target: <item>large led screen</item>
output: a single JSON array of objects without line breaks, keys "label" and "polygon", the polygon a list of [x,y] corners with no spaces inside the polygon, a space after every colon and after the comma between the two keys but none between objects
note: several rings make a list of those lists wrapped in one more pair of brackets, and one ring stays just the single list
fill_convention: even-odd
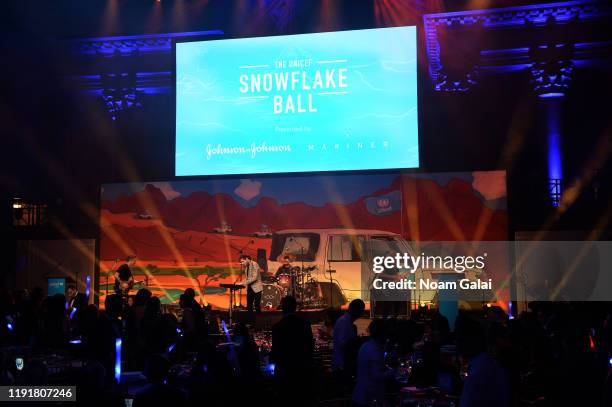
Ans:
[{"label": "large led screen", "polygon": [[175,168],[177,176],[303,172],[401,168],[413,168],[419,166],[417,95],[417,54],[416,27],[401,27],[269,37],[176,43],[176,159]]}]

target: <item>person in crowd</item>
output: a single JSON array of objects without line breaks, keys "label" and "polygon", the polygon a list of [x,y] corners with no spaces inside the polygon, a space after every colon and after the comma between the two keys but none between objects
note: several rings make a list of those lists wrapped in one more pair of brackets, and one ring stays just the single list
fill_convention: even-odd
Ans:
[{"label": "person in crowd", "polygon": [[196,342],[200,342],[206,338],[209,332],[209,324],[207,318],[207,313],[210,307],[202,307],[195,298],[196,294],[194,288],[188,288],[183,292],[186,296],[186,300],[185,305],[190,307],[192,311],[191,313],[193,316],[193,321],[195,324],[195,334]]},{"label": "person in crowd", "polygon": [[28,296],[25,290],[17,297],[20,301],[15,303],[15,316],[17,316],[14,324],[19,343],[31,346],[36,345],[37,335],[40,335],[41,319],[41,309],[43,301],[45,298],[43,290],[39,287],[35,287]]},{"label": "person in crowd", "polygon": [[196,297],[196,293],[194,289],[190,287],[184,290],[184,294],[188,300],[188,303],[191,308],[196,312],[201,311],[202,309],[201,305],[199,304],[195,298]]},{"label": "person in crowd", "polygon": [[126,315],[125,336],[125,345],[127,362],[131,369],[136,370],[142,369],[144,362],[142,335],[141,329],[146,305],[152,295],[151,291],[142,287],[136,293],[133,304],[127,311]]},{"label": "person in crowd", "polygon": [[192,299],[185,293],[180,295],[179,301],[179,305],[182,311],[182,318],[180,325],[183,335],[184,344],[187,350],[195,350],[197,343],[197,333],[196,312],[192,307],[191,303]]},{"label": "person in crowd", "polygon": [[87,299],[85,294],[79,292],[76,285],[72,283],[67,285],[66,291],[68,304],[68,310],[75,309],[80,311],[87,306]]},{"label": "person in crowd", "polygon": [[240,370],[239,387],[245,391],[242,394],[238,395],[244,403],[248,404],[251,400],[252,395],[260,391],[262,386],[261,381],[262,377],[260,365],[259,352],[257,345],[254,340],[246,323],[238,323],[235,328],[233,341],[235,342],[238,361]]},{"label": "person in crowd", "polygon": [[89,361],[79,372],[76,383],[70,383],[77,385],[77,405],[84,406],[125,407],[126,405],[125,400],[120,392],[108,388],[105,382],[106,372],[102,364],[96,361]]},{"label": "person in crowd", "polygon": [[187,406],[187,397],[185,393],[178,388],[167,383],[167,378],[170,365],[169,361],[164,357],[160,355],[153,355],[146,360],[144,373],[147,378],[149,384],[146,390],[134,398],[133,407],[166,406],[180,407]]},{"label": "person in crowd", "polygon": [[436,341],[442,344],[446,343],[448,340],[450,332],[450,328],[449,323],[447,317],[443,315],[437,309],[432,312],[430,317],[431,321],[432,335]]},{"label": "person in crowd", "polygon": [[54,296],[48,297],[43,301],[42,310],[41,327],[42,331],[40,337],[42,345],[43,344],[50,348],[58,348],[64,345],[68,336],[68,322],[65,310],[65,296],[61,294],[55,294]]},{"label": "person in crowd", "polygon": [[288,296],[282,299],[282,306],[283,318],[272,326],[272,345],[270,360],[275,366],[275,372],[277,387],[281,400],[293,400],[305,404],[311,400],[312,392],[310,388],[312,377],[312,364],[314,345],[311,323],[295,314],[297,305],[294,297]]},{"label": "person in crowd", "polygon": [[469,317],[459,317],[456,321],[457,347],[461,356],[468,361],[467,372],[460,401],[460,407],[480,407],[493,406],[504,407],[509,406],[510,397],[508,376],[501,364],[487,352],[485,331],[481,323]]},{"label": "person in crowd", "polygon": [[158,297],[152,296],[146,305],[144,315],[141,326],[141,332],[144,351],[148,354],[163,354],[174,348],[173,344],[177,344],[178,335],[177,330],[178,324],[176,318],[171,314],[162,314],[161,309],[161,303]]},{"label": "person in crowd", "polygon": [[120,296],[116,295],[108,295],[105,300],[105,309],[98,319],[96,330],[92,344],[93,348],[94,357],[104,368],[106,373],[105,382],[108,386],[114,385],[114,372],[116,344],[116,340],[122,336],[121,320],[119,318],[122,308],[122,300]]},{"label": "person in crowd", "polygon": [[161,315],[161,303],[158,297],[152,296],[146,304],[143,317],[141,323],[141,340],[144,346],[144,350],[149,354],[158,353],[163,353],[165,350],[165,341],[161,340],[160,332],[162,323]]},{"label": "person in crowd", "polygon": [[361,346],[358,353],[357,366],[357,378],[355,387],[352,394],[352,400],[358,406],[370,406],[378,403],[382,403],[384,398],[386,381],[393,377],[393,371],[385,366],[384,352],[385,334],[385,324],[383,320],[377,319],[373,319],[369,326],[369,340]]},{"label": "person in crowd", "polygon": [[78,291],[77,285],[72,283],[67,285],[66,291],[67,297],[67,310],[69,317],[69,325],[71,329],[71,334],[74,336],[80,335],[82,330],[81,323],[81,315],[83,311],[87,306],[88,301],[85,295],[79,292]]},{"label": "person in crowd", "polygon": [[92,361],[96,359],[94,346],[97,344],[97,340],[99,316],[99,312],[98,307],[94,304],[90,304],[82,311],[79,324],[82,343],[85,345],[85,356]]},{"label": "person in crowd", "polygon": [[[235,372],[229,362],[226,354],[217,351],[215,345],[210,342],[204,342],[199,349],[188,383],[189,397],[193,405],[199,405],[205,399],[209,405],[221,407],[228,404],[228,394],[232,395],[236,394],[236,387],[233,380],[235,376]],[[250,403],[254,404],[255,399],[254,395],[263,394],[260,388],[256,393],[248,393]],[[245,393],[241,387],[240,393]]]},{"label": "person in crowd", "polygon": [[358,319],[362,316],[365,310],[365,303],[359,299],[354,299],[349,305],[348,312],[341,316],[335,323],[333,331],[333,342],[332,365],[332,370],[339,372],[344,369],[345,347],[348,342],[357,336],[357,328],[354,323]]},{"label": "person in crowd", "polygon": [[240,322],[234,327],[233,341],[237,348],[241,369],[240,368],[241,373],[246,373],[247,376],[253,376],[260,371],[259,364],[259,358],[257,345],[254,340],[249,328],[244,322]]}]

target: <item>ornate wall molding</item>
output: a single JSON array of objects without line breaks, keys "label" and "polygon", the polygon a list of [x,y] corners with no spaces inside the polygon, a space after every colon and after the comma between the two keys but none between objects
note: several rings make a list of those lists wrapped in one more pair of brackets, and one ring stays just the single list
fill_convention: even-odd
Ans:
[{"label": "ornate wall molding", "polygon": [[177,39],[191,37],[214,35],[222,35],[224,31],[218,30],[210,30],[208,31],[184,32],[174,33],[126,36],[104,37],[80,39],[73,41],[74,51],[81,55],[112,55],[118,52],[121,54],[129,54],[136,51],[141,54],[154,53],[170,53],[172,49],[172,42]]},{"label": "ornate wall molding", "polygon": [[[572,1],[556,3],[423,15],[429,75],[436,91],[467,91],[477,83],[474,73],[493,74],[530,69],[535,92],[546,91],[545,82],[555,89],[566,89],[575,66],[583,66],[602,58],[609,60],[612,55],[612,36],[594,28],[598,24],[605,28],[607,18],[612,16],[612,5],[591,1]],[[452,69],[457,62],[452,49],[458,42],[469,49],[470,61],[461,61],[464,69]],[[563,46],[570,51],[564,55],[565,59],[553,59],[559,55],[549,52],[550,59],[542,59],[541,47],[548,50]],[[588,36],[568,36],[568,28],[587,28]],[[560,67],[556,72],[550,71],[556,64]]]},{"label": "ornate wall molding", "polygon": [[204,31],[146,35],[79,39],[70,42],[70,48],[81,72],[76,72],[71,76],[83,92],[101,98],[114,122],[124,110],[142,107],[146,95],[171,93],[173,85],[174,60],[172,53],[173,41],[189,37],[194,38],[224,34],[220,29]]}]

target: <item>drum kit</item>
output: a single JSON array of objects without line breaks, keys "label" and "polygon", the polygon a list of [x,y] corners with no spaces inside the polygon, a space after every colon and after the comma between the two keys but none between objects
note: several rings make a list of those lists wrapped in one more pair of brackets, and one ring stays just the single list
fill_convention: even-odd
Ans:
[{"label": "drum kit", "polygon": [[318,282],[310,273],[317,268],[313,266],[311,267],[293,267],[289,268],[288,272],[282,273],[275,277],[269,279],[263,284],[262,301],[262,308],[269,309],[279,309],[283,297],[290,295],[295,297],[299,308],[303,309],[324,307],[323,297]]}]

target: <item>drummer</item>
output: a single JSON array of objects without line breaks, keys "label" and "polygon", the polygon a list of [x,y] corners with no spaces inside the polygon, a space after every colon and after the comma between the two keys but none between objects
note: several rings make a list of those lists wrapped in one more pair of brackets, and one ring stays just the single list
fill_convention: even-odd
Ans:
[{"label": "drummer", "polygon": [[275,274],[275,278],[277,279],[283,274],[290,274],[292,270],[291,260],[291,256],[285,255],[282,259],[283,264],[278,268]]}]

